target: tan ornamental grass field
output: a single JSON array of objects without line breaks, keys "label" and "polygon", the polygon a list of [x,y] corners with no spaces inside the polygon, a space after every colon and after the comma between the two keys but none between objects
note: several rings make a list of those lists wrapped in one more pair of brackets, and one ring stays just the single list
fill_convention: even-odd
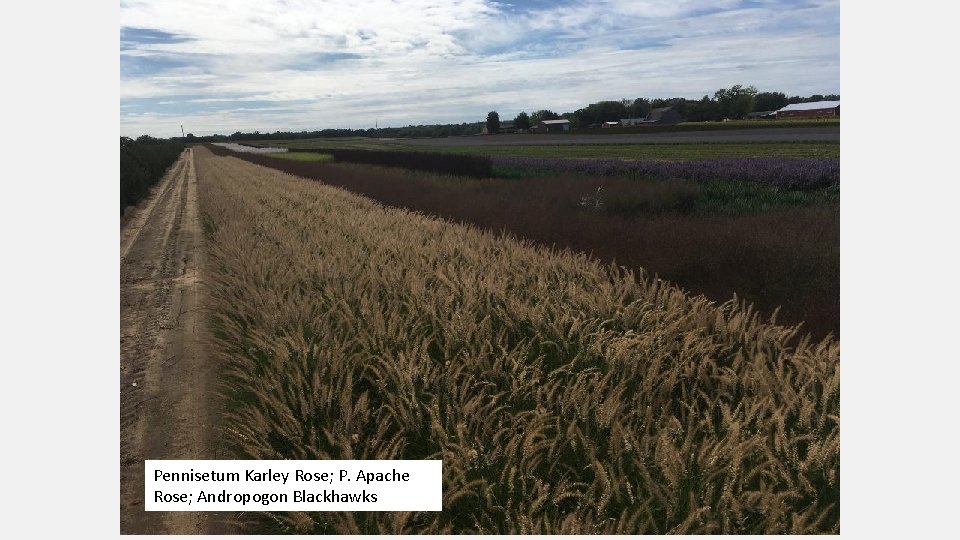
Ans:
[{"label": "tan ornamental grass field", "polygon": [[238,459],[443,459],[443,512],[265,513],[264,531],[302,533],[407,534],[470,533],[839,533],[839,343],[791,339],[796,330],[767,324],[733,301],[718,306],[659,281],[604,265],[577,253],[552,251],[449,222],[383,206],[342,190],[197,148],[195,157],[210,254],[207,278],[212,297],[212,349],[223,368],[224,394],[228,404],[225,434]]}]

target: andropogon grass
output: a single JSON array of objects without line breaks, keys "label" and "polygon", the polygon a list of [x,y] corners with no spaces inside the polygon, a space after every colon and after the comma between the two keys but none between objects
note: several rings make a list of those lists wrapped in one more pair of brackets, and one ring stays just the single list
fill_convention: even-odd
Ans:
[{"label": "andropogon grass", "polygon": [[656,280],[570,252],[536,248],[530,243],[379,204],[344,191],[196,148],[202,210],[209,221],[213,338],[212,349],[223,367],[224,393],[231,405],[225,433],[238,459],[444,459],[443,512],[269,513],[271,528],[283,532],[374,534],[383,533],[834,533],[839,531],[839,344],[834,340],[790,340],[797,330],[763,323],[750,308],[731,301],[719,306]]}]

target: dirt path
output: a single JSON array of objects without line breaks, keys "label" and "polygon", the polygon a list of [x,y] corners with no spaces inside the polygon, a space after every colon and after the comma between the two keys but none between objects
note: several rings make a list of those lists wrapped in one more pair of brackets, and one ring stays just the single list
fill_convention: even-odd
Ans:
[{"label": "dirt path", "polygon": [[198,207],[197,183],[192,152],[188,148],[160,183],[149,200],[126,219],[121,234],[120,298],[121,302],[120,412],[121,454],[121,533],[176,534],[197,534],[229,532],[223,522],[224,515],[192,512],[144,512],[144,459],[217,459],[218,419],[215,398],[215,371],[204,353],[202,326],[202,288],[203,236]]}]

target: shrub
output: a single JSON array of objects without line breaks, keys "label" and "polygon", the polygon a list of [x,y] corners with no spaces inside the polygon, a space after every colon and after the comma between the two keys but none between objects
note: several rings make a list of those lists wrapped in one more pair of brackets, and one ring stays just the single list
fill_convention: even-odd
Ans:
[{"label": "shrub", "polygon": [[162,178],[165,172],[178,158],[185,147],[182,143],[145,137],[135,140],[123,136],[120,140],[120,211],[122,216],[126,207],[135,204],[148,194],[151,187]]}]

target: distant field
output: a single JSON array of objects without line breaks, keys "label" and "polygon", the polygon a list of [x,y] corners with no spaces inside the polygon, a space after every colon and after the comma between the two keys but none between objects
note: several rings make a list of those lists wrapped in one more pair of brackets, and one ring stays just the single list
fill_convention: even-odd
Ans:
[{"label": "distant field", "polygon": [[333,155],[315,152],[298,152],[292,151],[290,152],[283,152],[271,154],[271,157],[295,161],[318,162],[322,162],[333,161]]},{"label": "distant field", "polygon": [[654,133],[700,131],[712,131],[736,129],[754,129],[777,128],[840,126],[840,118],[805,118],[803,119],[779,120],[732,120],[721,122],[684,122],[676,125],[660,126],[638,126],[607,128],[580,129],[576,133],[587,134],[606,134],[610,132],[629,133]]},{"label": "distant field", "polygon": [[434,138],[404,139],[402,143],[414,146],[467,146],[510,145],[621,144],[657,144],[756,143],[823,141],[840,142],[840,128],[838,124],[823,124],[825,125],[768,127],[763,129],[744,128],[730,129],[676,129],[638,130],[630,128],[597,130],[591,133],[580,130],[565,134],[502,134],[481,136]]},{"label": "distant field", "polygon": [[387,149],[401,146],[399,140],[387,139],[377,139],[362,137],[332,137],[328,138],[293,139],[246,141],[241,144],[258,147],[273,146],[287,148],[293,150],[323,148],[377,149]]},{"label": "distant field", "polygon": [[363,137],[324,138],[268,141],[250,141],[243,144],[259,147],[275,146],[297,150],[323,150],[346,149],[379,150],[405,150],[499,156],[646,159],[680,160],[737,157],[817,157],[838,159],[840,155],[840,135],[837,127],[828,127],[817,129],[734,130],[701,135],[695,132],[649,135],[606,133],[601,135],[504,135],[426,139],[375,139]]},{"label": "distant field", "polygon": [[[473,225],[491,231],[506,231],[548,246],[569,248],[636,270],[645,270],[721,302],[735,294],[758,307],[767,316],[779,307],[779,320],[791,324],[801,323],[816,336],[839,335],[839,186],[794,190],[775,187],[795,184],[787,176],[782,183],[771,177],[772,183],[721,181],[724,171],[717,167],[718,179],[695,182],[654,175],[635,180],[621,175],[565,174],[561,172],[524,178],[485,178],[471,181],[468,177],[350,163],[308,163],[250,154],[236,154],[242,159],[343,188],[386,204]],[[815,163],[808,175],[819,174]],[[699,166],[709,162],[679,162]],[[454,156],[431,154],[445,159]]]},{"label": "distant field", "polygon": [[[605,129],[580,129],[568,134],[558,134],[546,136],[552,138],[575,137],[579,135],[594,135],[609,136],[639,134],[654,135],[661,133],[765,129],[776,128],[816,128],[839,127],[840,119],[797,119],[795,120],[738,120],[723,122],[687,122],[671,126],[628,127]],[[401,145],[415,141],[421,141],[425,139],[411,139],[352,137],[329,137],[327,138],[269,140],[250,141],[242,143],[257,146],[279,146],[291,148],[311,148],[315,147],[358,148],[368,149],[380,147],[384,145]],[[439,139],[463,140],[474,137],[448,137]],[[476,135],[477,138],[487,139],[489,136]],[[512,135],[501,135],[500,137],[512,137]]]},{"label": "distant field", "polygon": [[663,160],[688,160],[742,157],[799,157],[840,158],[840,142],[802,142],[800,143],[722,143],[700,144],[628,144],[568,145],[471,146],[451,147],[431,147],[428,151],[452,153],[461,153],[496,156],[591,158],[616,158],[634,160],[646,159]]},{"label": "distant field", "polygon": [[840,124],[840,118],[800,118],[796,119],[772,120],[730,120],[723,122],[685,122],[672,127],[691,129],[704,128],[712,127],[716,129],[750,127],[760,128],[769,127],[796,127],[813,126],[836,125]]},{"label": "distant field", "polygon": [[[399,141],[382,142],[375,139],[355,138],[329,139],[307,139],[299,141],[255,141],[247,144],[280,146],[296,150],[348,148],[374,150],[412,150],[426,152],[453,153],[500,156],[595,158],[616,158],[634,160],[646,159],[663,160],[687,160],[741,157],[811,157],[840,159],[840,141],[807,142],[664,144],[595,144],[525,145],[408,146]],[[301,157],[291,157],[288,159],[301,159]]]}]

